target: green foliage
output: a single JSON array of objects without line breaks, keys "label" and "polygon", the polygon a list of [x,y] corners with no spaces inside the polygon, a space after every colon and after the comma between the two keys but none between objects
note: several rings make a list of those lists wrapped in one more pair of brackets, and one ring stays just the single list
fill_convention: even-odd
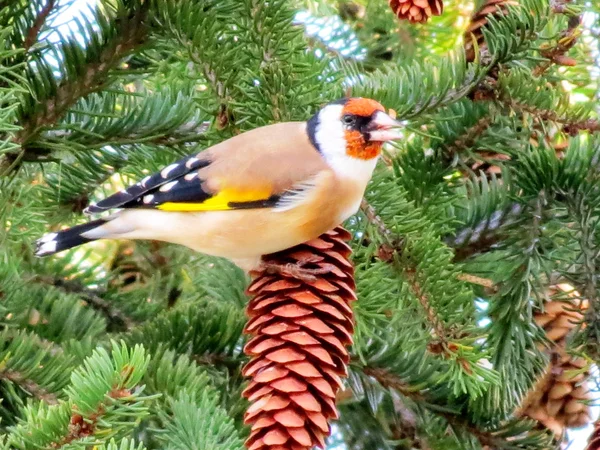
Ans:
[{"label": "green foliage", "polygon": [[123,439],[120,443],[115,442],[113,438],[108,444],[103,444],[97,447],[98,450],[145,450],[145,446],[141,443],[136,446],[135,441],[127,439]]},{"label": "green foliage", "polygon": [[166,423],[165,428],[164,440],[168,449],[186,449],[203,450],[232,449],[243,449],[242,442],[236,434],[235,429],[232,422],[222,410],[220,414],[213,414],[207,417],[206,411],[217,409],[217,402],[203,390],[199,398],[185,394],[180,394],[176,399],[171,401],[170,406],[172,415],[171,419],[164,418]]},{"label": "green foliage", "polygon": [[210,302],[198,302],[191,305],[175,309],[145,324],[132,332],[128,340],[141,343],[151,349],[164,345],[182,352],[189,351],[196,355],[202,355],[206,353],[228,355],[236,355],[240,349],[235,347],[239,344],[243,326],[245,322],[241,311],[226,305]]},{"label": "green foliage", "polygon": [[[600,85],[592,64],[599,40],[595,28],[575,25],[583,10],[594,20],[600,13],[596,5],[526,0],[489,20],[483,31],[485,43],[474,62],[466,63],[461,42],[472,1],[446,0],[444,14],[423,25],[400,23],[385,1],[358,0],[100,0],[77,11],[82,2],[60,0],[0,1],[0,426],[0,449],[52,448],[110,450],[174,449],[233,450],[243,447],[245,401],[241,397],[247,276],[229,263],[173,245],[151,242],[98,242],[42,261],[32,256],[32,242],[43,233],[81,222],[84,207],[188,154],[255,127],[279,121],[307,119],[321,105],[346,94],[371,97],[394,109],[405,124],[405,139],[387,148],[365,195],[368,204],[345,225],[351,230],[358,296],[350,375],[331,443],[347,449],[549,449],[557,443],[534,422],[514,415],[548,362],[542,346],[550,344],[532,316],[543,309],[550,284],[570,282],[589,303],[584,324],[574,329],[566,343],[591,361],[600,362],[600,322],[598,285],[600,237],[600,146],[597,101]],[[59,25],[64,11],[74,11],[69,27]]]},{"label": "green foliage", "polygon": [[148,403],[151,397],[142,396],[143,386],[137,386],[148,365],[148,359],[142,347],[136,347],[131,351],[123,344],[113,343],[111,355],[104,349],[99,349],[86,359],[81,367],[72,372],[70,385],[65,389],[68,398],[52,405],[42,402],[28,406],[24,412],[24,420],[14,428],[8,442],[16,448],[42,448],[56,445],[67,448],[77,448],[99,442],[107,441],[114,436],[122,436],[148,413]]},{"label": "green foliage", "polygon": [[[27,87],[17,81],[24,64],[18,60],[24,51],[19,48],[12,48],[8,45],[10,36],[13,32],[13,28],[7,22],[5,17],[0,16],[0,51],[0,154],[10,152],[18,149],[18,145],[11,139],[20,130],[20,126],[16,123],[15,119],[18,107],[17,98],[21,95],[27,92]],[[11,166],[6,162],[0,166],[0,173],[3,173]]]},{"label": "green foliage", "polygon": [[[499,21],[491,17],[489,27],[483,30],[490,53],[489,60],[482,61],[483,65],[466,65],[461,51],[426,61],[416,61],[412,64],[378,71],[364,78],[352,93],[356,95],[377,98],[397,111],[399,118],[410,119],[439,107],[448,105],[462,98],[485,78],[487,69],[501,63],[506,63],[519,56],[532,46],[538,32],[545,26],[548,9],[547,3],[540,0],[526,0],[518,7],[510,8],[510,12]],[[355,79],[360,74],[353,74]]]}]

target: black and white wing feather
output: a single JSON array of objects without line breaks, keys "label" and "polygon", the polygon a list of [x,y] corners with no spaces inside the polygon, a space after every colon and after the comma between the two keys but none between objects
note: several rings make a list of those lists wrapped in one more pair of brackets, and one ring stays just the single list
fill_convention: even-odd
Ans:
[{"label": "black and white wing feather", "polygon": [[[198,170],[209,165],[210,161],[204,158],[200,155],[196,154],[182,159],[166,167],[160,171],[143,179],[139,182],[124,190],[110,196],[94,205],[90,205],[83,213],[90,214],[100,213],[111,209],[124,207],[149,206],[157,204],[156,197],[150,198],[149,193],[153,191],[160,190],[163,186],[173,183],[182,178],[185,180],[186,175],[197,175]],[[189,193],[184,196],[190,200],[201,201],[198,183],[188,183],[187,189]],[[144,198],[149,199],[149,201],[144,202]],[[176,192],[170,192],[172,196]],[[192,196],[192,189],[195,196]],[[182,187],[186,183],[181,183]]]}]

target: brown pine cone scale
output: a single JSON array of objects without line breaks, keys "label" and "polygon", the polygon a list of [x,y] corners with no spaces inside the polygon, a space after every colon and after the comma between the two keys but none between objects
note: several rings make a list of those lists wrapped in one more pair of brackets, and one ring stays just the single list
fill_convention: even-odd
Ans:
[{"label": "brown pine cone scale", "polygon": [[600,450],[600,418],[594,425],[594,430],[590,437],[588,441],[588,446],[587,444],[586,450]]},{"label": "brown pine cone scale", "polygon": [[485,47],[484,36],[482,29],[487,25],[490,16],[496,16],[497,18],[507,13],[507,6],[511,5],[515,6],[519,4],[517,0],[485,0],[479,9],[474,12],[472,16],[469,24],[464,34],[464,45],[467,61],[471,62],[475,60],[475,49],[473,43],[473,37],[477,44],[480,50]]},{"label": "brown pine cone scale", "polygon": [[402,20],[408,20],[414,23],[425,23],[432,15],[437,16],[441,15],[443,11],[443,4],[442,0],[389,0],[389,4],[393,12]]},{"label": "brown pine cone scale", "polygon": [[548,296],[552,300],[545,302],[543,310],[534,315],[535,322],[544,329],[547,337],[553,344],[545,350],[549,353],[550,362],[544,374],[525,399],[522,406],[522,413],[549,429],[560,439],[564,434],[565,428],[575,428],[587,425],[590,420],[590,411],[589,402],[591,398],[589,383],[590,374],[587,360],[567,353],[567,339],[570,332],[579,326],[584,317],[584,312],[588,306],[588,300],[580,300],[580,295],[568,284],[558,284],[548,288]]},{"label": "brown pine cone scale", "polygon": [[[350,360],[346,346],[352,344],[353,316],[349,303],[356,300],[353,267],[348,258],[352,249],[344,242],[350,239],[350,234],[341,228],[337,228],[316,239],[288,250],[263,257],[266,267],[295,265],[299,270],[283,270],[275,275],[266,270],[253,273],[254,279],[248,289],[248,294],[252,296],[247,309],[249,319],[244,332],[253,335],[243,350],[251,357],[242,374],[252,379],[243,394],[252,403],[245,414],[245,422],[251,425],[251,432],[246,444],[249,450],[306,450],[317,446],[323,448],[330,430],[328,420],[338,418],[335,403],[336,394],[342,385],[341,377],[347,376],[346,366]],[[302,277],[303,269],[308,272],[318,270],[320,275]]]}]

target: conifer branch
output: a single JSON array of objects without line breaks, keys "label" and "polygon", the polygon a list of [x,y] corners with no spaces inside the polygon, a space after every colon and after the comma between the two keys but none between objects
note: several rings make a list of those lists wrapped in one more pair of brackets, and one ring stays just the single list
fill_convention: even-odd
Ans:
[{"label": "conifer branch", "polygon": [[600,121],[597,119],[589,119],[584,121],[572,121],[566,122],[563,126],[563,131],[568,134],[572,136],[577,135],[581,131],[588,131],[591,133],[595,133],[600,132]]},{"label": "conifer branch", "polygon": [[241,357],[232,356],[222,353],[205,353],[203,354],[195,354],[191,357],[197,364],[201,366],[216,367],[221,366],[226,368],[233,377],[239,370],[241,365],[246,360]]},{"label": "conifer branch", "polygon": [[397,414],[399,420],[394,423],[390,424],[392,428],[392,432],[394,439],[408,440],[411,444],[413,448],[419,448],[425,450],[429,450],[429,447],[426,443],[426,439],[422,436],[421,436],[417,427],[417,418],[414,412],[406,405],[401,396],[397,395],[392,399],[395,411]]},{"label": "conifer branch", "polygon": [[476,72],[465,78],[462,84],[452,89],[450,89],[442,96],[436,96],[424,102],[416,104],[414,112],[406,117],[404,118],[408,119],[416,117],[445,105],[448,105],[456,102],[466,97],[472,92],[477,89],[480,84],[486,79],[488,73],[495,65],[495,63],[491,63],[486,66],[480,72]]},{"label": "conifer branch", "polygon": [[449,145],[445,147],[445,152],[450,160],[453,155],[471,147],[474,145],[478,137],[489,128],[493,121],[492,117],[488,116],[484,116],[478,120],[475,124],[464,131],[465,132]]},{"label": "conifer branch", "polygon": [[24,51],[27,52],[37,41],[39,33],[42,27],[45,23],[48,16],[52,11],[56,5],[56,0],[48,0],[46,4],[40,11],[38,15],[37,15],[33,24],[27,31],[25,40],[23,46]]},{"label": "conifer branch", "polygon": [[[382,368],[364,367],[363,372],[377,381],[382,386],[386,388],[391,389],[418,403],[422,404],[426,408],[432,404],[423,393],[406,384],[403,380],[387,370]],[[428,408],[428,410],[444,419],[450,424],[466,431],[475,436],[482,446],[490,446],[493,448],[501,448],[498,441],[491,432],[487,432],[480,429],[461,416],[436,408]]]},{"label": "conifer branch", "polygon": [[89,61],[81,69],[79,78],[73,79],[65,79],[60,82],[52,96],[42,100],[40,106],[35,113],[28,117],[24,117],[22,121],[22,130],[16,135],[16,141],[25,146],[41,132],[43,128],[57,122],[78,99],[103,88],[110,79],[109,74],[119,63],[126,56],[143,43],[146,35],[146,29],[144,21],[145,14],[143,9],[139,9],[127,20],[118,21],[115,25],[118,29],[115,37],[107,42],[96,60]]},{"label": "conifer branch", "polygon": [[561,124],[564,132],[573,136],[582,131],[588,131],[592,133],[600,132],[600,121],[596,119],[575,120],[560,114],[554,110],[546,109],[542,109],[532,105],[529,105],[523,102],[506,96],[500,93],[498,100],[515,110],[531,114],[542,120],[554,122]]},{"label": "conifer branch", "polygon": [[106,146],[112,146],[117,147],[138,144],[147,144],[158,145],[168,147],[175,147],[191,143],[196,143],[205,139],[210,122],[203,122],[191,130],[187,123],[167,133],[156,134],[149,136],[138,135],[134,133],[118,134],[108,137],[100,136],[96,135],[92,136],[87,136],[81,142],[77,138],[71,139],[73,132],[86,131],[74,126],[69,126],[68,129],[52,130],[45,134],[45,138],[55,144],[59,145],[66,141],[77,146],[81,146],[82,149],[99,148]]},{"label": "conifer branch", "polygon": [[491,251],[495,245],[501,242],[504,237],[498,233],[493,234],[488,234],[473,242],[469,242],[467,246],[459,246],[455,247],[455,255],[453,261],[456,262],[462,262],[476,255],[485,253]]},{"label": "conifer branch", "polygon": [[583,255],[583,269],[585,276],[585,281],[584,294],[590,303],[589,311],[593,312],[598,303],[597,278],[597,270],[598,268],[596,263],[597,251],[592,247],[595,239],[594,233],[591,224],[579,217],[581,232],[581,236],[580,240],[581,244],[581,248]]},{"label": "conifer branch", "polygon": [[468,417],[458,412],[454,413],[445,405],[438,404],[421,391],[418,391],[411,387],[399,377],[387,370],[382,368],[376,368],[367,366],[362,369],[365,374],[371,377],[378,382],[381,386],[395,391],[421,405],[431,413],[445,420],[450,426],[463,431],[476,438],[483,448],[498,449],[529,448],[516,441],[520,438],[527,440],[527,435],[536,433],[531,430],[525,431],[522,426],[517,427],[518,438],[510,432],[502,432],[510,429],[510,423],[500,423],[495,430],[486,429],[471,422]]},{"label": "conifer branch", "polygon": [[64,292],[74,294],[78,296],[93,308],[103,313],[112,324],[123,331],[131,330],[137,323],[117,308],[101,297],[95,292],[82,286],[76,282],[44,276],[35,276],[34,281],[50,285],[62,290]]},{"label": "conifer branch", "polygon": [[229,117],[228,106],[233,99],[228,87],[219,77],[218,73],[210,63],[202,59],[192,48],[192,43],[181,37],[180,36],[179,41],[182,45],[190,47],[189,53],[191,61],[193,61],[201,70],[205,78],[209,83],[214,93],[219,101],[220,108],[217,117],[218,124],[220,128],[225,128],[229,123]]},{"label": "conifer branch", "polygon": [[[364,198],[361,203],[361,209],[370,223],[376,227],[381,236],[388,239],[389,243],[385,243],[379,248],[378,255],[381,260],[387,262],[391,262],[394,258],[395,253],[402,251],[402,238],[393,238],[394,233],[390,230],[377,213],[372,205]],[[455,261],[461,261],[477,253],[482,252],[489,248],[500,240],[499,236],[494,236],[494,239],[490,238],[488,243],[486,240],[481,240],[472,246],[459,248],[455,254]],[[487,289],[495,289],[495,285],[491,280],[464,273],[457,275],[457,280],[479,285]],[[427,303],[426,299],[420,299]]]},{"label": "conifer branch", "polygon": [[115,163],[110,170],[107,169],[104,173],[100,173],[98,178],[95,178],[95,183],[93,184],[88,183],[82,186],[75,196],[62,197],[59,203],[60,205],[65,207],[72,212],[78,214],[82,214],[86,207],[89,205],[91,196],[98,186],[106,182],[126,164]]},{"label": "conifer branch", "polygon": [[[103,415],[107,412],[107,402],[103,402],[98,405],[95,412],[91,414],[86,418],[74,411],[71,417],[68,428],[68,432],[59,442],[55,442],[50,446],[53,448],[60,448],[74,441],[94,434],[96,428],[96,424],[101,420]],[[123,388],[119,389],[114,387],[107,395],[108,398],[115,400],[128,397],[132,395],[131,391]]]},{"label": "conifer branch", "polygon": [[19,386],[24,390],[33,396],[45,402],[50,405],[58,404],[58,399],[55,394],[49,392],[34,381],[30,379],[24,374],[20,372],[12,370],[0,371],[0,379],[4,379],[13,383]]},{"label": "conifer branch", "polygon": [[496,209],[475,223],[459,229],[454,233],[445,237],[444,242],[455,251],[454,262],[461,262],[473,256],[485,253],[490,251],[507,237],[506,228],[512,225],[518,225],[524,207],[519,203],[513,202],[497,209]]},{"label": "conifer branch", "polygon": [[419,282],[416,278],[414,270],[411,268],[404,271],[404,272],[414,295],[416,296],[426,314],[429,324],[432,326],[434,334],[434,339],[442,345],[443,351],[448,351],[449,344],[448,339],[451,334],[451,331],[447,329],[444,323],[431,303],[427,295],[423,290]]},{"label": "conifer branch", "polygon": [[[568,51],[576,44],[577,40],[581,33],[579,29],[580,21],[580,16],[571,16],[569,20],[567,29],[562,32],[556,45],[553,47],[542,49],[540,52],[543,57],[548,59],[548,61],[543,62],[533,70],[533,75],[537,77],[542,75],[554,64],[571,66],[576,64],[576,61],[565,56]],[[566,1],[555,1],[552,6],[555,13],[565,13]]]},{"label": "conifer branch", "polygon": [[173,37],[182,47],[186,49],[190,60],[199,70],[202,74],[216,97],[219,105],[219,109],[217,113],[217,124],[220,129],[226,128],[230,121],[229,105],[233,100],[229,87],[216,67],[214,62],[203,54],[201,49],[197,48],[196,44],[192,38],[180,30],[174,28],[171,32]]},{"label": "conifer branch", "polygon": [[219,74],[209,62],[205,61],[193,50],[191,42],[187,41],[183,38],[179,36],[179,40],[182,45],[187,45],[191,48],[189,50],[190,60],[198,66],[211,87],[214,94],[216,95],[219,105],[216,117],[216,123],[219,129],[223,129],[233,122],[233,117],[230,109],[230,105],[233,100],[233,97],[228,86],[224,81],[220,79]]},{"label": "conifer branch", "polygon": [[[399,271],[404,274],[412,292],[420,303],[427,317],[427,322],[432,326],[435,335],[434,340],[429,347],[430,350],[434,348],[436,349],[435,353],[453,353],[456,349],[456,345],[450,341],[457,338],[457,332],[445,324],[431,303],[429,297],[423,290],[420,283],[417,279],[414,266],[410,265],[406,267],[398,267]],[[364,213],[371,224],[375,226],[385,241],[379,248],[378,255],[381,260],[391,264],[397,265],[396,255],[401,254],[404,244],[404,240],[399,237],[394,238],[394,233],[385,224],[372,205],[371,206],[365,198],[361,203],[361,208]],[[467,281],[472,284],[478,284],[483,286],[488,289],[493,289],[493,283],[489,280],[467,274],[459,273],[456,277],[457,281]]]},{"label": "conifer branch", "polygon": [[[600,355],[598,350],[596,333],[600,324],[600,299],[598,289],[597,273],[599,268],[597,260],[599,252],[598,247],[598,237],[596,234],[597,223],[590,223],[594,213],[594,207],[590,205],[588,201],[576,199],[567,202],[568,208],[579,229],[579,244],[581,251],[581,277],[573,276],[568,277],[582,294],[584,298],[588,300],[589,306],[585,312],[585,323],[587,327],[588,339],[586,339],[586,350],[594,357],[598,359]],[[597,182],[597,176],[592,182]]]},{"label": "conifer branch", "polygon": [[486,278],[480,277],[473,275],[464,273],[457,275],[457,279],[461,281],[465,281],[465,282],[478,285],[488,289],[496,289],[495,284],[492,280]]},{"label": "conifer branch", "polygon": [[381,218],[377,213],[374,207],[368,203],[368,202],[364,197],[361,203],[361,209],[367,218],[370,223],[376,227],[380,234],[382,236],[390,240],[394,240],[392,237],[393,233],[385,224]]},{"label": "conifer branch", "polygon": [[455,253],[453,262],[462,262],[474,256],[492,251],[507,235],[502,228],[517,223],[522,209],[521,205],[515,202],[506,213],[500,210],[494,211],[489,218],[485,218],[478,222],[476,226],[467,227],[460,229],[454,234],[446,237],[444,240],[449,247],[453,248]]},{"label": "conifer branch", "polygon": [[362,370],[364,374],[376,380],[382,387],[390,388],[411,399],[418,402],[422,402],[426,400],[424,394],[408,384],[385,368],[365,366]]},{"label": "conifer branch", "polygon": [[[43,349],[53,356],[64,355],[64,349],[58,344],[52,341],[36,336],[37,341]],[[18,330],[16,335],[10,334],[12,340],[18,338]],[[0,298],[2,298],[2,293],[0,290]]]}]

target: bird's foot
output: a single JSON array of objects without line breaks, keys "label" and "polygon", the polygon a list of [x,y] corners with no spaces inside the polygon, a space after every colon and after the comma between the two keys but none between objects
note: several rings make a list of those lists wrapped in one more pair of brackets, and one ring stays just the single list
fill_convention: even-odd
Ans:
[{"label": "bird's foot", "polygon": [[266,262],[262,262],[261,269],[270,274],[278,274],[299,279],[306,282],[313,282],[317,279],[316,275],[321,275],[329,272],[329,270],[325,268],[318,268],[314,269],[303,267],[302,263],[291,263],[281,264]]}]

